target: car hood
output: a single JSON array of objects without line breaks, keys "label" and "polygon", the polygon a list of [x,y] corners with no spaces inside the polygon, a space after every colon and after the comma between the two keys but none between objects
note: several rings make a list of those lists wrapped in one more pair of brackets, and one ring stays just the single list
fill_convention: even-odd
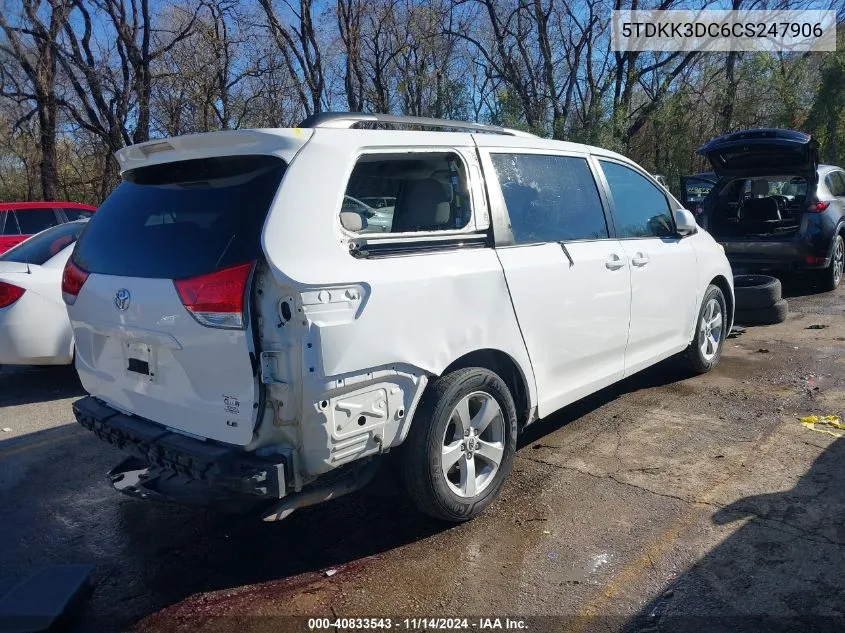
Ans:
[{"label": "car hood", "polygon": [[724,135],[710,140],[698,149],[697,153],[708,158],[716,174],[721,178],[752,177],[779,175],[803,175],[809,180],[814,179],[818,161],[818,142],[810,135],[799,131],[772,128],[747,130]]}]

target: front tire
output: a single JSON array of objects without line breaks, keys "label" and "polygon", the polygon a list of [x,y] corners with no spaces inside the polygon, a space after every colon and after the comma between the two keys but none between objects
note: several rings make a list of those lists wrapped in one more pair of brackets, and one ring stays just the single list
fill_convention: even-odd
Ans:
[{"label": "front tire", "polygon": [[729,325],[729,320],[725,298],[721,289],[711,283],[706,290],[696,323],[695,336],[681,358],[681,362],[684,368],[693,373],[700,374],[709,372],[719,361]]},{"label": "front tire", "polygon": [[400,466],[405,489],[420,511],[436,518],[452,522],[466,521],[482,513],[498,495],[512,467],[517,437],[517,415],[512,395],[501,378],[487,369],[474,367],[457,370],[439,378],[429,385],[416,412],[407,438],[402,448]]}]

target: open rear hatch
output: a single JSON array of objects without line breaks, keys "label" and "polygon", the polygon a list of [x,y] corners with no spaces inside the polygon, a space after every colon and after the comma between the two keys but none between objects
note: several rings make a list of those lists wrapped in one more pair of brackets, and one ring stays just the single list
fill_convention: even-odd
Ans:
[{"label": "open rear hatch", "polygon": [[716,194],[708,212],[708,228],[717,239],[733,243],[725,248],[754,252],[768,250],[768,243],[789,240],[799,232],[806,205],[806,196],[815,183],[818,160],[818,143],[808,134],[796,131],[772,128],[747,130],[714,138],[699,148],[698,153],[708,158],[719,181]]},{"label": "open rear hatch", "polygon": [[63,291],[76,338],[77,368],[86,391],[118,409],[193,436],[246,446],[251,441],[260,403],[255,344],[250,319],[250,288],[252,275],[261,258],[260,233],[287,164],[275,155],[241,155],[184,160],[136,168],[125,173],[123,181],[94,215],[65,269]]},{"label": "open rear hatch", "polygon": [[787,174],[801,175],[807,178],[814,177],[818,162],[818,143],[808,134],[797,131],[773,128],[765,128],[742,131],[721,136],[708,141],[697,150],[699,154],[708,158],[716,174],[723,180],[735,178]]}]

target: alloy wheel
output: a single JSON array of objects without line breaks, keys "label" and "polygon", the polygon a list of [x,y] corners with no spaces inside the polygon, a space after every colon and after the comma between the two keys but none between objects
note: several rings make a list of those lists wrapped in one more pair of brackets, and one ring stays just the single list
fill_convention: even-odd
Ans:
[{"label": "alloy wheel", "polygon": [[721,304],[716,298],[711,298],[707,303],[704,309],[701,320],[700,327],[699,345],[703,357],[706,361],[710,361],[716,356],[722,336],[724,321]]},{"label": "alloy wheel", "polygon": [[484,491],[493,481],[502,461],[505,448],[505,418],[500,406],[494,397],[487,393],[479,391],[469,394],[460,400],[451,413],[442,444],[442,472],[451,491],[460,497],[469,498],[475,497]]},{"label": "alloy wheel", "polygon": [[845,243],[840,236],[837,240],[833,258],[833,279],[834,285],[838,285],[843,274],[843,267],[845,267]]}]

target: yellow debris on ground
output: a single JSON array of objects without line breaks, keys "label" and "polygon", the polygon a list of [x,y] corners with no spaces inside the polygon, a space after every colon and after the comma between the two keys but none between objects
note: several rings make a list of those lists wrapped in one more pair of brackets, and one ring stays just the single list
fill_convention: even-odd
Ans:
[{"label": "yellow debris on ground", "polygon": [[807,428],[814,431],[828,434],[838,438],[842,438],[845,434],[830,430],[830,428],[845,430],[845,425],[837,415],[828,415],[822,416],[812,415],[799,418],[800,423]]}]

